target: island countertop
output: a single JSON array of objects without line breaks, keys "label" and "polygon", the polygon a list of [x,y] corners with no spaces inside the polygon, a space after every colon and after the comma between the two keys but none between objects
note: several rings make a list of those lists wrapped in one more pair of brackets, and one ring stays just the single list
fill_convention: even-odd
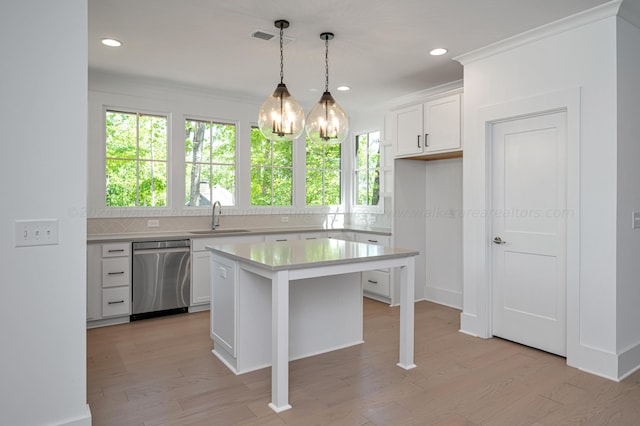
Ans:
[{"label": "island countertop", "polygon": [[336,265],[360,262],[364,260],[380,260],[406,257],[419,255],[418,251],[399,248],[392,248],[379,245],[326,238],[309,240],[297,240],[277,242],[266,242],[238,243],[206,246],[210,251],[241,261],[274,271],[307,268],[311,266],[323,266]]}]

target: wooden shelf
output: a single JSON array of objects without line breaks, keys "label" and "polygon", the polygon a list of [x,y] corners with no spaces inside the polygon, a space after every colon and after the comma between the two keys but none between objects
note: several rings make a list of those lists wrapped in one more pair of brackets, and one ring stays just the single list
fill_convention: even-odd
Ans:
[{"label": "wooden shelf", "polygon": [[395,159],[404,160],[409,160],[430,161],[448,159],[459,158],[463,158],[463,152],[461,149],[460,151],[448,152],[445,153],[427,154],[420,155],[408,157],[401,157]]}]

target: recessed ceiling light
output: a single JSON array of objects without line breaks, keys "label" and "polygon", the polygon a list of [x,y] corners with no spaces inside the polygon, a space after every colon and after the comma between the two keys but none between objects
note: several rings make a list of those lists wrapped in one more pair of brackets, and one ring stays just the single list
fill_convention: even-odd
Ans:
[{"label": "recessed ceiling light", "polygon": [[105,38],[101,40],[102,44],[109,47],[118,47],[122,46],[122,42],[121,42],[118,40],[109,38]]},{"label": "recessed ceiling light", "polygon": [[429,53],[433,56],[437,56],[444,55],[446,52],[447,54],[447,49],[443,48],[434,48],[436,49],[432,49]]},{"label": "recessed ceiling light", "polygon": [[341,86],[337,87],[337,90],[340,91],[349,91],[350,89],[350,87],[348,86]]}]

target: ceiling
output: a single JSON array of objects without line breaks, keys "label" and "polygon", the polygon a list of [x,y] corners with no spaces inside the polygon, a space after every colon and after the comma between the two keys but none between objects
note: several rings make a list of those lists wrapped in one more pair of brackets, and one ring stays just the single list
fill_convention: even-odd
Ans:
[{"label": "ceiling", "polygon": [[[326,0],[89,0],[89,70],[143,77],[181,85],[202,88],[259,102],[272,92],[279,80],[279,46],[274,20],[285,19],[291,22],[284,35],[295,40],[284,47],[284,80],[293,96],[307,109],[318,100],[324,88],[324,42],[320,38],[321,32],[334,32],[336,37],[329,44],[330,89],[336,99],[346,110],[362,108],[462,78],[462,66],[452,58],[545,24],[607,2],[602,0]],[[108,48],[99,43],[103,37],[113,37],[125,43],[119,48]],[[249,37],[256,29],[276,34],[269,42]],[[446,47],[449,53],[438,57],[427,54],[434,47]],[[350,92],[336,92],[336,86],[350,85]]]}]

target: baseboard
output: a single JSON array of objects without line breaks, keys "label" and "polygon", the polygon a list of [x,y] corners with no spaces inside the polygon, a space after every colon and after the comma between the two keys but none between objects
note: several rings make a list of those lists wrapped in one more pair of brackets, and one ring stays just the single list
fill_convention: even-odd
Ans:
[{"label": "baseboard", "polygon": [[640,369],[640,342],[639,342],[631,346],[618,355],[618,380],[622,380],[632,374],[636,371]]},{"label": "baseboard", "polygon": [[210,305],[211,304],[207,303],[205,304],[190,306],[188,310],[190,314],[191,313],[194,313],[199,312],[206,311],[210,310]]},{"label": "baseboard", "polygon": [[582,344],[575,348],[568,347],[567,356],[567,365],[574,367],[586,372],[614,381],[619,381],[618,374],[618,357],[613,353],[594,347]]},{"label": "baseboard", "polygon": [[425,289],[425,299],[429,301],[454,308],[458,309],[462,309],[462,292],[456,292],[451,290],[427,286]]},{"label": "baseboard", "polygon": [[85,412],[79,417],[56,424],[59,426],[92,426],[92,419],[89,405],[87,404],[85,407]]},{"label": "baseboard", "polygon": [[486,338],[492,337],[487,335],[486,328],[476,315],[463,312],[460,317],[460,328],[459,332],[470,335],[475,337]]}]

